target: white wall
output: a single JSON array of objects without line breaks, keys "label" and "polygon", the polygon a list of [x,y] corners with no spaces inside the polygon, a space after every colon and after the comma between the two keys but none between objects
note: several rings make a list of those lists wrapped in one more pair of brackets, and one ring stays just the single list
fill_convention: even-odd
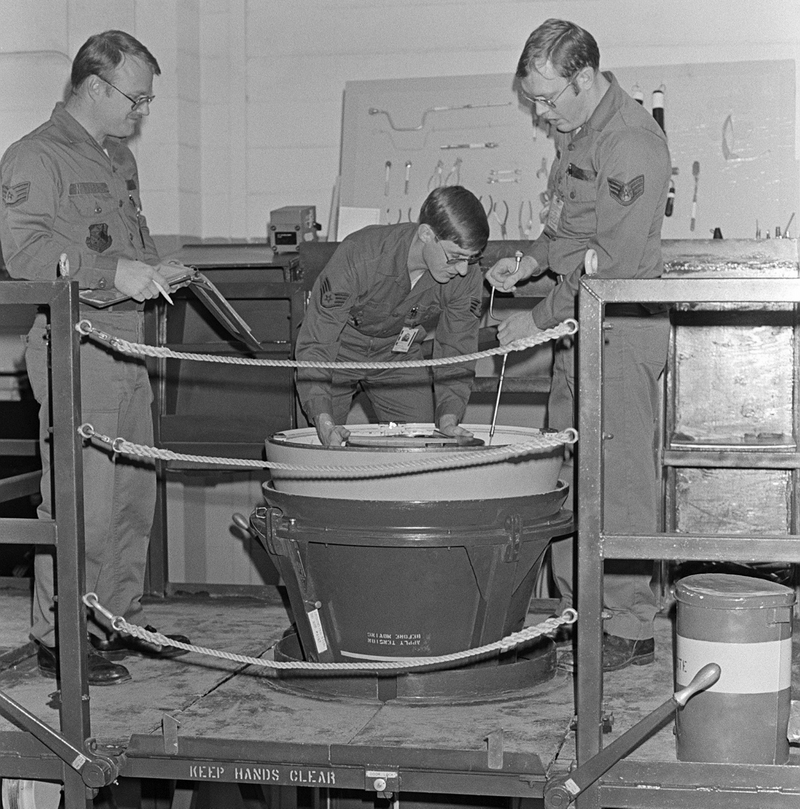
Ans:
[{"label": "white wall", "polygon": [[[528,32],[549,16],[567,17],[593,32],[601,47],[603,67],[783,59],[792,59],[800,66],[800,10],[798,0],[667,0],[303,0],[0,0],[0,80],[5,88],[27,81],[25,61],[13,54],[53,50],[71,58],[89,34],[111,27],[124,28],[142,40],[158,58],[164,74],[155,82],[156,101],[137,144],[146,214],[155,234],[198,237],[264,238],[270,209],[286,205],[317,205],[318,219],[326,229],[331,197],[339,166],[343,90],[347,81],[512,72]],[[30,102],[46,116],[54,100],[33,94]]]}]

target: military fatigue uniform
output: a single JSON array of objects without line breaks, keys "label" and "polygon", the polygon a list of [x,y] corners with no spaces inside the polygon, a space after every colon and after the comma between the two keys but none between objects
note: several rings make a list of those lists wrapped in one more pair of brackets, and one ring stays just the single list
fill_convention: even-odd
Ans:
[{"label": "military fatigue uniform", "polygon": [[[11,277],[35,280],[56,280],[60,254],[68,256],[70,277],[86,289],[113,289],[118,257],[158,264],[160,260],[141,211],[137,166],[131,151],[122,142],[108,138],[103,149],[59,102],[47,122],[8,148],[0,163],[3,200],[0,237],[5,262]],[[153,462],[126,459],[91,445],[83,451],[86,585],[108,609],[138,623],[147,623],[141,605],[147,551],[154,514],[156,488]],[[122,356],[84,338],[80,350],[82,419],[104,435],[121,436],[135,443],[153,444],[152,393],[144,360]],[[40,517],[49,519],[51,512],[47,322],[46,313],[39,313],[27,338],[26,365],[34,394],[41,405],[42,503],[38,510]],[[47,646],[55,645],[53,605],[53,568],[51,555],[42,552],[36,556],[32,636]],[[137,343],[143,336],[143,304],[130,300],[102,311],[81,305],[81,315],[105,332]],[[99,636],[103,631],[90,625]]]},{"label": "military fatigue uniform", "polygon": [[[599,278],[654,278],[662,275],[661,230],[671,171],[671,163],[665,135],[651,115],[621,89],[611,73],[604,73],[611,85],[587,123],[575,133],[556,134],[556,158],[549,177],[550,211],[544,231],[526,252],[544,269],[549,268],[559,276],[559,284],[533,309],[533,320],[543,330],[576,315],[576,297],[587,247],[597,251]],[[605,332],[604,365],[604,432],[614,437],[604,441],[605,483],[604,497],[605,531],[620,533],[654,533],[659,526],[656,448],[659,399],[658,379],[666,364],[669,319],[638,304],[607,306],[609,330]],[[605,608],[612,616],[603,626],[609,634],[636,640],[652,638],[656,603],[650,584],[653,564],[629,561],[606,563],[604,582]],[[548,408],[549,427],[561,430],[574,425],[576,384],[573,349],[569,340],[556,346],[553,381]],[[563,540],[552,545],[553,569],[566,607],[571,600],[573,575],[572,540]]]},{"label": "military fatigue uniform", "polygon": [[[471,266],[466,276],[458,276],[441,285],[426,270],[412,289],[407,263],[409,251],[418,227],[414,222],[397,225],[366,227],[343,240],[313,286],[307,312],[296,343],[296,359],[319,361],[368,361],[397,363],[397,369],[381,370],[298,369],[298,392],[306,416],[313,421],[322,413],[330,413],[337,424],[344,424],[356,389],[362,385],[381,421],[438,422],[444,414],[454,414],[460,422],[464,414],[474,378],[474,363],[436,367],[431,375],[429,368],[402,369],[403,361],[422,359],[421,342],[428,329],[434,329],[433,357],[451,357],[477,351],[482,285],[482,274],[477,266]],[[403,327],[418,329],[407,353],[392,352]]]}]

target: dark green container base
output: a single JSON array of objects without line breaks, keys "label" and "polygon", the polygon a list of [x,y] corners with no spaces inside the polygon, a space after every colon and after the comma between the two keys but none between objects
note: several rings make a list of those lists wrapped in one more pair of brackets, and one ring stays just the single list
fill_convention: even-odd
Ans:
[{"label": "dark green container base", "polygon": [[[468,663],[457,668],[412,673],[386,674],[363,673],[342,675],[299,670],[293,671],[278,670],[268,681],[272,687],[324,700],[337,699],[392,701],[420,704],[453,704],[498,701],[517,698],[540,690],[554,678],[556,673],[556,649],[554,641],[546,636],[525,646],[482,661]],[[294,631],[289,630],[275,647],[274,659],[278,661],[298,661],[303,659],[300,643]]]}]

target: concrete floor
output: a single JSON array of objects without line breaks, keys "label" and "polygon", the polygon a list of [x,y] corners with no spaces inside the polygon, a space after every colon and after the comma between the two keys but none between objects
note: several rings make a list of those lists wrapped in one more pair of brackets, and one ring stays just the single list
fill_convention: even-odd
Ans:
[{"label": "concrete floor", "polygon": [[[164,713],[179,719],[182,734],[219,738],[234,732],[238,738],[293,742],[318,741],[321,733],[338,743],[413,745],[484,749],[486,735],[502,727],[507,751],[536,752],[546,769],[567,767],[574,756],[574,733],[569,729],[574,712],[572,676],[558,670],[551,680],[512,698],[467,705],[414,705],[366,700],[318,700],[269,687],[270,672],[214,658],[190,654],[175,660],[155,661],[131,656],[124,661],[134,679],[116,687],[90,689],[93,733],[105,741],[123,743],[132,733],[159,733]],[[187,633],[195,644],[256,657],[267,656],[290,622],[284,607],[248,598],[193,597],[151,602],[147,611],[160,630]],[[59,720],[52,697],[56,683],[37,674],[33,647],[27,638],[29,597],[24,590],[0,588],[0,676],[0,688],[55,728]],[[672,686],[671,623],[661,615],[657,620],[657,660],[653,666],[631,668],[605,676],[606,712],[614,718],[612,738],[670,697]],[[635,756],[650,760],[674,760],[674,743],[670,727],[643,744]],[[546,617],[530,613],[528,624]],[[0,718],[0,731],[11,727]]]},{"label": "concrete floor", "polygon": [[[132,656],[125,660],[133,679],[116,687],[90,688],[92,733],[100,743],[131,748],[151,741],[162,746],[165,716],[177,723],[179,738],[206,741],[218,752],[242,741],[256,749],[262,744],[351,746],[355,749],[378,748],[487,754],[487,737],[501,729],[505,753],[527,755],[544,778],[567,772],[575,761],[573,678],[559,669],[546,683],[497,699],[457,704],[416,704],[399,700],[383,703],[373,699],[321,699],[275,687],[274,676],[266,669],[191,653],[175,660],[156,661]],[[185,632],[196,645],[257,657],[271,658],[271,651],[290,623],[283,605],[249,598],[192,596],[148,603],[150,618],[163,632]],[[36,669],[35,651],[27,636],[30,601],[27,591],[0,587],[0,689],[54,728],[59,728],[55,681],[41,677]],[[604,679],[604,710],[614,725],[604,740],[604,747],[669,698],[673,681],[672,645],[673,627],[669,616],[656,617],[656,663],[607,674]],[[641,769],[676,762],[673,721],[669,721],[626,758]],[[800,682],[800,644],[795,633],[793,679]],[[0,717],[0,735],[16,728]],[[537,622],[547,615],[529,613],[528,624]],[[793,748],[792,763],[798,763],[797,748]]]}]

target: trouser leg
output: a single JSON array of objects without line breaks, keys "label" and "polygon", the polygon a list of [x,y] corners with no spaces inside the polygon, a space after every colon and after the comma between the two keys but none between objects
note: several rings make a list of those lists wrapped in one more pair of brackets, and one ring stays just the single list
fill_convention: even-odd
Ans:
[{"label": "trouser leg", "polygon": [[363,384],[378,417],[382,421],[413,422],[428,423],[434,420],[434,408],[431,376],[426,368],[404,369],[382,371],[368,377]]},{"label": "trouser leg", "polygon": [[[137,461],[119,457],[99,446],[85,442],[82,453],[84,500],[85,575],[87,591],[96,592],[101,603],[115,614],[142,621],[141,607],[147,551],[155,509],[156,481],[153,461]],[[120,436],[135,443],[151,445],[153,441],[151,405],[152,393],[143,361],[127,359],[85,339],[80,348],[82,420],[92,425],[97,432],[114,437]],[[49,407],[45,318],[40,316],[29,334],[26,361],[31,386],[40,405],[40,440],[42,460],[42,502],[38,510],[39,518],[50,519],[52,514],[52,480],[54,472],[50,462]],[[53,554],[48,549],[36,554],[31,636],[47,645],[55,645],[54,582]],[[126,313],[125,319],[96,325],[124,339],[141,341],[141,317],[135,313]],[[90,622],[90,631],[100,634],[103,630]]]},{"label": "trouser leg", "polygon": [[[605,485],[604,490],[604,531],[611,533],[655,534],[660,524],[660,480],[657,458],[660,403],[659,378],[665,366],[669,334],[669,320],[664,317],[646,318],[612,318],[606,334],[604,358],[604,431],[609,437],[604,440]],[[605,563],[604,590],[604,606],[611,616],[605,625],[607,633],[630,639],[644,639],[653,637],[653,619],[658,609],[652,586],[653,562],[648,560],[613,560]]]},{"label": "trouser leg", "polygon": [[[155,508],[156,482],[154,463],[149,459],[118,456],[104,447],[88,444],[83,453],[85,500],[86,573],[87,589],[97,593],[99,601],[113,613],[134,622],[146,623],[141,604],[144,587],[146,561]],[[154,442],[151,407],[152,393],[144,362],[105,350],[102,346],[88,343],[82,350],[82,407],[85,421],[93,424],[95,431],[113,437],[120,436],[133,443],[150,446]],[[140,323],[113,324],[116,335],[135,342],[141,339]]]}]

